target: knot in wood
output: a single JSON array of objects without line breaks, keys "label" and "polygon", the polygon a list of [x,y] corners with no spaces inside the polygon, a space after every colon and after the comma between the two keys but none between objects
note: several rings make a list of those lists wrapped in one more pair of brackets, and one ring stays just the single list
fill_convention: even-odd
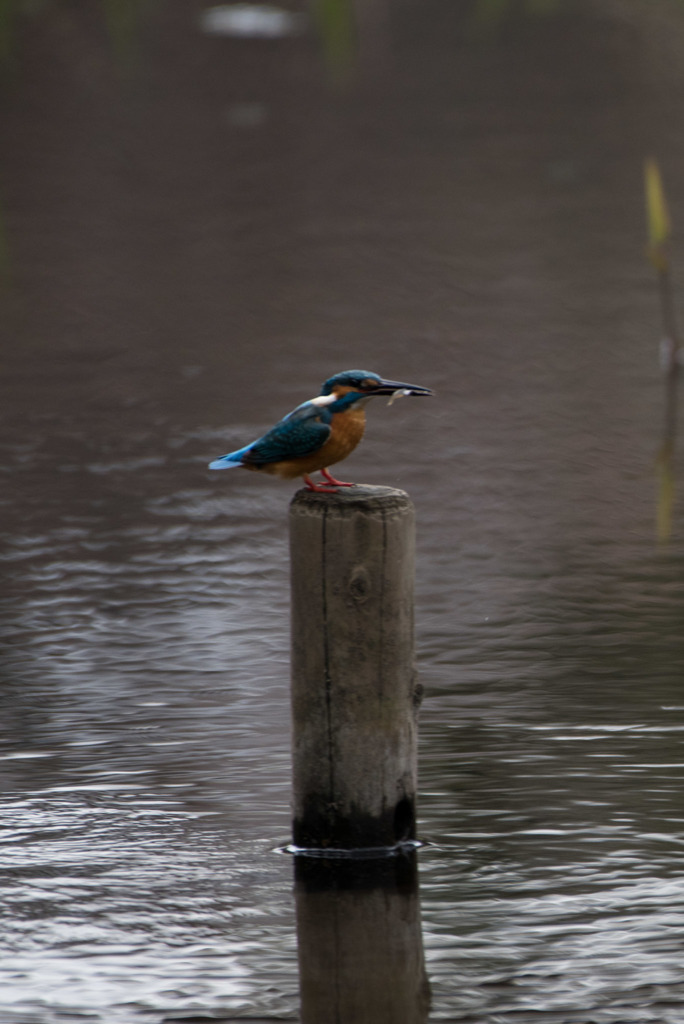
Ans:
[{"label": "knot in wood", "polygon": [[354,602],[360,604],[365,602],[370,596],[372,586],[370,577],[365,567],[361,565],[354,568],[349,578],[348,585],[348,590]]}]

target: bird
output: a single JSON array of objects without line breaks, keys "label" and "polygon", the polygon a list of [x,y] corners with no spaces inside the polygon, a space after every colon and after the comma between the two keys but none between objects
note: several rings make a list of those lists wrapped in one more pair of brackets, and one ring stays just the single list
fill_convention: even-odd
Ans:
[{"label": "bird", "polygon": [[[430,396],[435,393],[429,388],[384,379],[376,373],[362,370],[347,370],[336,374],[324,382],[319,395],[299,405],[262,436],[244,447],[213,460],[208,469],[217,470],[240,467],[286,479],[302,477],[308,491],[335,493],[341,487],[352,487],[353,483],[336,479],[329,471],[328,467],[348,457],[362,439],[365,427],[365,404],[373,397],[390,395],[390,403],[401,395]],[[314,482],[309,475],[319,470],[324,482]]]}]

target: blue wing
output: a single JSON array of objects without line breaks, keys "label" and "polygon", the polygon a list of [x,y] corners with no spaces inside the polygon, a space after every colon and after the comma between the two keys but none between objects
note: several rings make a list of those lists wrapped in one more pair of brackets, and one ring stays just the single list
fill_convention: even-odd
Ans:
[{"label": "blue wing", "polygon": [[213,461],[208,468],[221,469],[241,465],[250,465],[258,467],[307,455],[317,451],[329,438],[331,431],[330,424],[332,417],[327,409],[305,402],[288,415],[263,436],[245,447]]}]

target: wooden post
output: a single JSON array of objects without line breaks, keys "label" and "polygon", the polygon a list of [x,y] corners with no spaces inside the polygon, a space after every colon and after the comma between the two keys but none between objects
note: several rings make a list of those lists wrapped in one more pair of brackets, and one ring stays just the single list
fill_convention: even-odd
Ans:
[{"label": "wooden post", "polygon": [[292,669],[294,844],[301,848],[356,849],[391,846],[415,838],[417,767],[417,709],[421,698],[414,666],[413,588],[414,566],[414,510],[406,492],[385,487],[358,486],[333,493],[297,491],[290,508],[292,600]]}]

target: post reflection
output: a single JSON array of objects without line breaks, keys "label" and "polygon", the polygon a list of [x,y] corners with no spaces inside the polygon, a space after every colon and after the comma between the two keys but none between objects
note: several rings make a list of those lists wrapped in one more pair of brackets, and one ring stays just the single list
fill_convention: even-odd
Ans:
[{"label": "post reflection", "polygon": [[659,541],[668,541],[671,535],[675,485],[675,469],[674,456],[677,421],[677,397],[681,347],[672,279],[669,250],[671,234],[671,222],[658,162],[649,158],[645,164],[645,187],[648,234],[649,238],[648,253],[657,275],[663,333],[661,344],[661,366],[666,375],[664,407],[665,413],[664,420],[663,441],[656,458],[656,467],[658,478],[657,513],[657,533]]},{"label": "post reflection", "polygon": [[676,423],[678,395],[679,367],[674,359],[668,368],[665,386],[665,410],[663,440],[656,457],[656,469],[658,481],[657,508],[657,536],[660,541],[667,541],[671,538],[675,490],[675,459]]},{"label": "post reflection", "polygon": [[401,855],[374,859],[295,857],[295,885],[302,1024],[314,1024],[333,1019],[340,1024],[424,1024],[429,1013],[430,993],[423,954],[416,854],[414,850]]}]

